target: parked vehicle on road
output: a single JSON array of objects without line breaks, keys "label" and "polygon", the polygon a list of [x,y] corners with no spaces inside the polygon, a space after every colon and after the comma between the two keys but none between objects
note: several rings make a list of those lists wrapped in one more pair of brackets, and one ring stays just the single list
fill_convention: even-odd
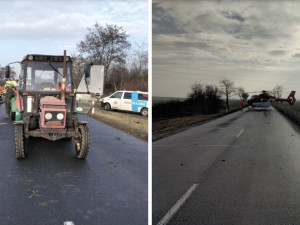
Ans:
[{"label": "parked vehicle on road", "polygon": [[126,111],[135,112],[139,113],[144,116],[148,116],[148,93],[146,92],[134,91],[118,91],[103,99],[101,104],[104,109],[107,110],[112,110],[110,109]]}]

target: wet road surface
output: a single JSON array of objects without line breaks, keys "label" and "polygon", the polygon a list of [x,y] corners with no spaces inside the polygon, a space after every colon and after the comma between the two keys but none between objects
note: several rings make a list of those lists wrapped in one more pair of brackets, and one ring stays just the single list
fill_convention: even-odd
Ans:
[{"label": "wet road surface", "polygon": [[30,225],[62,224],[67,221],[72,221],[75,225],[122,224],[147,224],[148,219],[148,162],[147,143],[126,134],[88,117],[80,115],[80,119],[88,121],[91,135],[90,153],[85,160],[78,160],[75,156],[74,143],[70,140],[62,140],[54,142],[39,138],[30,138],[29,143],[29,151],[26,159],[19,160],[15,159],[13,122],[4,118],[5,108],[3,103],[0,107],[0,198],[0,225],[13,225],[17,224]]}]

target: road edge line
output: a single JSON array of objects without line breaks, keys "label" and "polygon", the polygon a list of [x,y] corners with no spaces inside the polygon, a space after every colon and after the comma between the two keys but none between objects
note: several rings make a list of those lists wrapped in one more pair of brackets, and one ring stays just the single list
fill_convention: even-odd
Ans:
[{"label": "road edge line", "polygon": [[246,130],[244,129],[243,129],[237,134],[236,138],[240,138],[238,137]]},{"label": "road edge line", "polygon": [[176,203],[166,214],[157,224],[158,225],[166,225],[169,221],[176,213],[180,208],[186,201],[197,188],[200,185],[198,184],[193,184],[188,190]]}]

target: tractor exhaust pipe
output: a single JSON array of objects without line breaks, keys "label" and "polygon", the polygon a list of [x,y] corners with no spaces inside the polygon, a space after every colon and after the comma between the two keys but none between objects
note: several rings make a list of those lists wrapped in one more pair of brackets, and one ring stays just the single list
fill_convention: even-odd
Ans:
[{"label": "tractor exhaust pipe", "polygon": [[64,103],[65,102],[66,82],[66,50],[64,50],[63,65],[63,75],[61,85],[61,99]]}]

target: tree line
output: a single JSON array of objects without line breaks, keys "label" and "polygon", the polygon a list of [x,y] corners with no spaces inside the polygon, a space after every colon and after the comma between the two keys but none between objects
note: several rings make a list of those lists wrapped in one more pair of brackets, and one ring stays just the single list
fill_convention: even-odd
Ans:
[{"label": "tree line", "polygon": [[[244,106],[246,106],[249,95],[243,87],[235,87],[234,82],[226,78],[221,80],[220,81],[220,85],[204,85],[200,83],[194,83],[191,87],[191,91],[188,95],[186,100],[182,101],[173,101],[162,103],[158,103],[153,105],[153,118],[166,118],[188,116],[202,114],[206,115],[220,112],[221,110],[225,110],[227,113],[230,109],[231,111],[229,101],[234,96],[238,96],[240,100],[244,101]],[[281,97],[283,86],[277,85],[269,92],[277,97]]]}]

